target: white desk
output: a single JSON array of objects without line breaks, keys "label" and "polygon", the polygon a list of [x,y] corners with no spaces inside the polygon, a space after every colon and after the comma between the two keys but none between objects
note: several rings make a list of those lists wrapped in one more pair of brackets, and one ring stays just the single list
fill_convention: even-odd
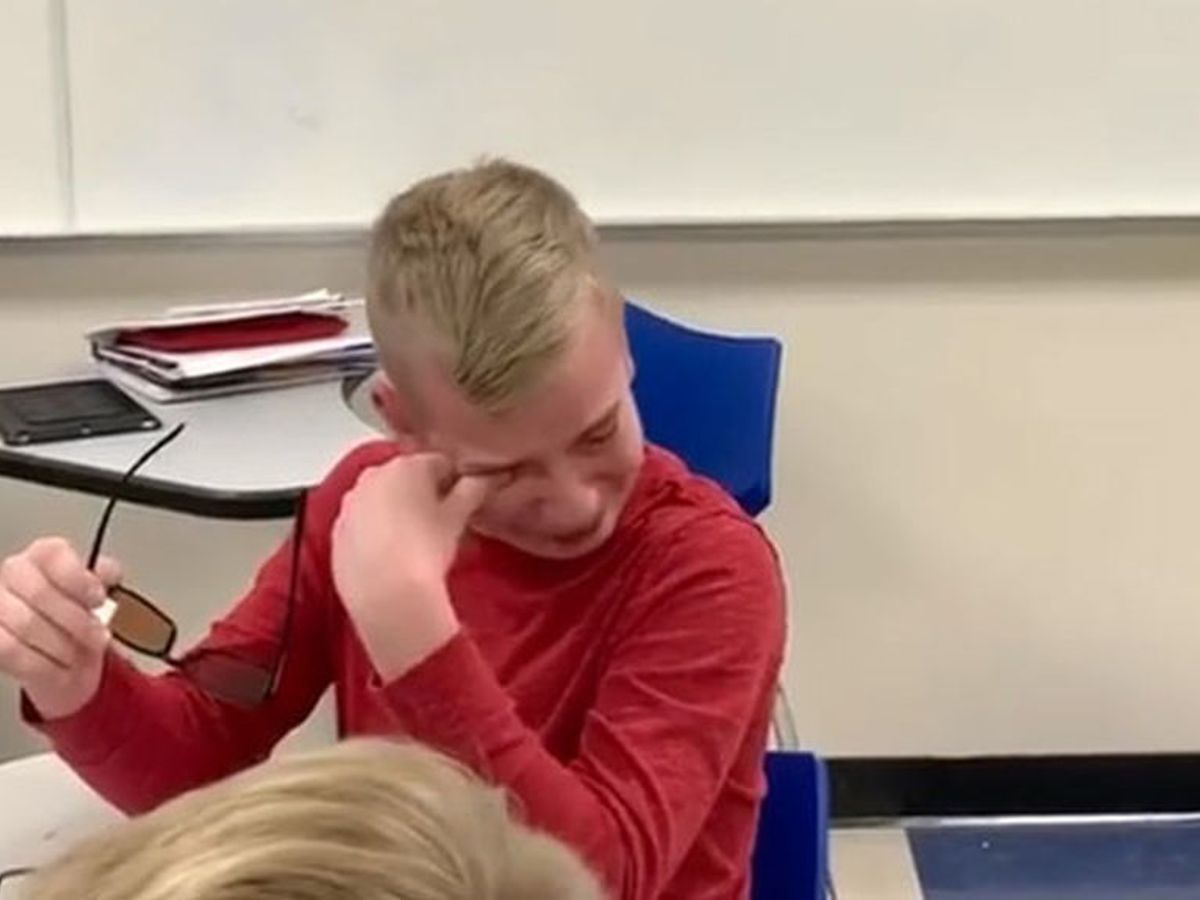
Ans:
[{"label": "white desk", "polygon": [[[43,754],[0,764],[0,869],[36,867],[45,863],[84,837],[109,824],[121,820],[121,814],[92,791],[54,754]],[[20,897],[19,884],[15,881],[11,895],[7,881],[4,886],[4,896]]]},{"label": "white desk", "polygon": [[289,517],[300,491],[317,483],[349,448],[380,435],[351,409],[341,382],[324,383],[176,404],[156,404],[137,398],[169,427],[184,420],[188,426],[178,439],[157,454],[130,484],[120,486],[120,478],[140,453],[165,434],[163,430],[19,447],[0,445],[0,475],[105,496],[117,493],[123,500],[216,518],[261,519]]}]

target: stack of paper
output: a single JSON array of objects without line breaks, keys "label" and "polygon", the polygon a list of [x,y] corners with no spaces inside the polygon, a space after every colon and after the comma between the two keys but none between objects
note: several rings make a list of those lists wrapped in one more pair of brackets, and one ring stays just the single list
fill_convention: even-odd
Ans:
[{"label": "stack of paper", "polygon": [[375,349],[361,322],[361,300],[351,300],[324,290],[295,297],[175,308],[158,317],[115,323],[91,330],[87,335],[94,355],[107,377],[158,402],[170,402],[337,378],[373,370],[376,362]]}]

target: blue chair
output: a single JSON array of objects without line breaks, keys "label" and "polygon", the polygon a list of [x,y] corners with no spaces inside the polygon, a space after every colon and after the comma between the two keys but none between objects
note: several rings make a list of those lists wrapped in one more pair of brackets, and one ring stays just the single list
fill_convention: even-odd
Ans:
[{"label": "blue chair", "polygon": [[633,388],[648,440],[666,448],[683,458],[692,470],[721,484],[751,516],[760,513],[770,502],[775,403],[783,348],[776,339],[726,336],[694,330],[653,313],[631,302],[626,305],[626,325],[636,370]]},{"label": "blue chair", "polygon": [[[626,306],[626,325],[636,370],[633,389],[649,440],[678,454],[691,468],[721,484],[751,516],[760,513],[770,502],[775,407],[782,352],[780,342],[770,338],[734,337],[694,330],[628,302]],[[818,900],[825,896],[828,867],[828,785],[825,764],[814,754],[799,752],[787,702],[781,691],[774,724],[783,750],[768,753],[765,764],[768,791],[763,805],[753,859],[752,900]]]},{"label": "blue chair", "polygon": [[811,753],[788,750],[768,752],[765,762],[767,793],[760,813],[759,828],[752,860],[752,900],[823,900],[829,883],[828,852],[829,815],[829,792],[827,772],[823,760]]}]

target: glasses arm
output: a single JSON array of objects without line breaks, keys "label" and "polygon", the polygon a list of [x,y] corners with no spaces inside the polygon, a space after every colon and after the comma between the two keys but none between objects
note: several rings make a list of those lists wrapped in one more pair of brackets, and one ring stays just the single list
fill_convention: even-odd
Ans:
[{"label": "glasses arm", "polygon": [[[145,451],[130,467],[123,475],[119,482],[118,489],[128,484],[136,473],[158,452],[178,437],[185,427],[187,423],[180,423],[167,434]],[[95,532],[87,560],[88,571],[95,569],[113,511],[118,501],[118,497],[115,493],[108,499]]]},{"label": "glasses arm", "polygon": [[292,624],[297,599],[303,540],[304,540],[307,502],[307,492],[303,491],[298,496],[293,527],[288,592],[284,617],[277,654],[272,666],[270,690],[275,689],[282,674],[283,665],[290,643]]}]

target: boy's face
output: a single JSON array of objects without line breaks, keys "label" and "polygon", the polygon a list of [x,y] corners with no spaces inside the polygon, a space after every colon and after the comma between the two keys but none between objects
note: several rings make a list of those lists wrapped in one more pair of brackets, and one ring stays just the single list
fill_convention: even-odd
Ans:
[{"label": "boy's face", "polygon": [[618,305],[594,302],[583,311],[564,354],[526,398],[503,416],[494,416],[470,404],[445,378],[427,370],[416,378],[422,409],[420,429],[407,425],[396,395],[378,404],[395,431],[411,435],[419,449],[440,452],[450,459],[459,475],[485,475],[494,479],[494,488],[469,525],[476,532],[543,558],[570,559],[600,547],[611,535],[636,480],[644,455],[643,433],[631,391],[632,369]]}]

